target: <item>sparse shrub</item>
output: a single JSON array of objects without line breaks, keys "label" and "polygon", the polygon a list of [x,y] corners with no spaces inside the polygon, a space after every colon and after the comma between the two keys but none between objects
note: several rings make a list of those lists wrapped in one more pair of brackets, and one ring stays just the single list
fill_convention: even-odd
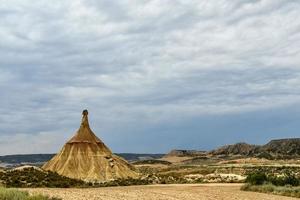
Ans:
[{"label": "sparse shrub", "polygon": [[74,187],[86,187],[87,183],[84,182],[84,181],[72,179],[67,177],[62,176],[54,172],[46,171],[48,172],[36,170],[33,168],[28,168],[19,171],[17,170],[4,172],[0,172],[0,179],[2,182],[6,187],[19,187],[17,188],[24,187],[59,187],[63,188]]}]

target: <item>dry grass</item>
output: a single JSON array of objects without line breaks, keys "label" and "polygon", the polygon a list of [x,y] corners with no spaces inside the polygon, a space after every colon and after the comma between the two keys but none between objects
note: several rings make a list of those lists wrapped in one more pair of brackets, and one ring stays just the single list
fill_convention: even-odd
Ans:
[{"label": "dry grass", "polygon": [[0,188],[0,200],[61,200],[61,199],[53,197],[54,198],[49,198],[49,197],[38,194],[36,195],[29,195],[29,193],[25,191],[19,191],[15,189],[12,189]]},{"label": "dry grass", "polygon": [[274,194],[278,195],[295,197],[298,198],[300,198],[300,187],[281,186],[275,186],[270,184],[260,185],[252,185],[246,184],[248,185],[244,185],[241,189],[245,191],[249,191],[267,193]]},{"label": "dry grass", "polygon": [[194,157],[184,156],[181,157],[177,156],[171,156],[167,157],[164,157],[158,160],[166,161],[174,164],[179,164],[184,161],[192,158]]}]

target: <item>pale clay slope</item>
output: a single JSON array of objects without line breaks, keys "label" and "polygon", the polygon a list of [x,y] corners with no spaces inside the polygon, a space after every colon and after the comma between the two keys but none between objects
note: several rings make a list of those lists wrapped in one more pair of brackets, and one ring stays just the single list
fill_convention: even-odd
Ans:
[{"label": "pale clay slope", "polygon": [[142,186],[113,187],[86,189],[65,189],[49,188],[45,189],[41,188],[33,189],[22,189],[28,191],[32,194],[41,193],[45,195],[60,197],[64,200],[137,200],[294,200],[298,199],[296,198],[286,197],[259,193],[240,191],[241,184],[194,184],[192,185],[164,185]]},{"label": "pale clay slope", "polygon": [[139,176],[133,169],[135,168],[123,159],[113,154],[109,148],[94,134],[90,128],[88,120],[88,114],[87,110],[83,111],[83,116],[80,128],[77,132],[64,146],[61,151],[42,167],[45,170],[53,171],[65,176],[72,178],[80,179],[88,181],[107,181],[115,179],[124,178],[135,178]]},{"label": "pale clay slope", "polygon": [[12,171],[21,171],[26,169],[30,169],[31,168],[38,171],[44,171],[38,167],[29,165],[25,165],[23,166],[17,167],[11,170]]}]

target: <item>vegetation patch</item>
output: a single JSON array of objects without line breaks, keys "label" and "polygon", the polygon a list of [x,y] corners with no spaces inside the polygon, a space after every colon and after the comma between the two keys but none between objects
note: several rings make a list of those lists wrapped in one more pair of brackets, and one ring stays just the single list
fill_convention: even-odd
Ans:
[{"label": "vegetation patch", "polygon": [[29,193],[24,191],[19,191],[14,189],[0,188],[0,200],[61,200],[60,198],[44,196],[42,195],[29,195]]},{"label": "vegetation patch", "polygon": [[87,185],[84,181],[73,179],[66,177],[60,175],[56,173],[48,171],[47,172],[39,170],[37,170],[33,168],[25,168],[27,169],[19,170],[12,170],[4,172],[0,172],[0,184],[4,185],[6,187],[16,187],[20,188],[25,187],[54,187],[64,188],[75,187],[81,187]]},{"label": "vegetation patch", "polygon": [[169,165],[173,164],[167,161],[161,160],[155,160],[151,159],[153,160],[146,160],[136,161],[131,164],[137,165],[152,164],[159,164],[165,165]]},{"label": "vegetation patch", "polygon": [[145,185],[152,184],[152,181],[149,179],[137,179],[130,178],[126,179],[119,179],[107,182],[97,183],[90,183],[89,186],[98,187],[106,187],[119,186],[123,186],[140,185]]},{"label": "vegetation patch", "polygon": [[131,178],[125,179],[120,179],[104,182],[85,182],[81,180],[73,179],[60,175],[54,172],[48,171],[37,170],[33,168],[26,168],[22,170],[13,170],[4,172],[0,172],[0,184],[8,188],[37,188],[41,187],[60,188],[71,188],[78,187],[76,188],[97,187],[119,186],[140,185],[152,184],[152,179],[147,178],[143,179],[135,179]]},{"label": "vegetation patch", "polygon": [[284,172],[286,173],[280,174],[267,174],[264,172],[254,172],[248,175],[246,179],[246,185],[242,186],[241,190],[248,191],[260,192],[265,193],[271,193],[273,194],[287,196],[300,198],[300,181],[299,174],[296,174],[289,171]]},{"label": "vegetation patch", "polygon": [[247,185],[242,186],[241,190],[248,191],[259,192],[264,193],[268,193],[285,196],[295,197],[300,198],[300,187],[282,186],[276,186],[271,184],[255,185],[245,184]]}]

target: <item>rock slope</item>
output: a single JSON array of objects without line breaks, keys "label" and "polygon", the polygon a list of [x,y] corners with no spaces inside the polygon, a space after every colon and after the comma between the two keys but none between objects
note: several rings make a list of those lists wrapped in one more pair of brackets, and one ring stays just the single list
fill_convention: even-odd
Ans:
[{"label": "rock slope", "polygon": [[60,152],[56,155],[42,167],[45,170],[56,172],[61,175],[72,178],[79,179],[87,181],[108,181],[117,179],[128,178],[135,178],[139,175],[133,170],[133,166],[119,156],[114,155],[108,147],[94,134],[90,128],[88,120],[88,114],[87,110],[83,111],[83,116],[81,125],[75,136],[70,139],[64,146]]}]

